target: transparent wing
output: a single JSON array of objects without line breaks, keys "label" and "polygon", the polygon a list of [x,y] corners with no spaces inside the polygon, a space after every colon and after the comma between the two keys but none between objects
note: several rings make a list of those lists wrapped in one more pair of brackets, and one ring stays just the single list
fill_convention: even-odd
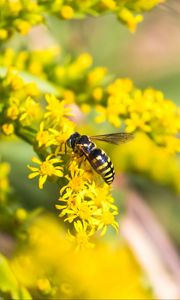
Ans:
[{"label": "transparent wing", "polygon": [[127,142],[133,139],[134,138],[134,134],[132,133],[126,133],[120,132],[122,133],[116,133],[100,135],[91,136],[90,138],[94,140],[97,140],[106,142],[118,145],[119,144]]}]

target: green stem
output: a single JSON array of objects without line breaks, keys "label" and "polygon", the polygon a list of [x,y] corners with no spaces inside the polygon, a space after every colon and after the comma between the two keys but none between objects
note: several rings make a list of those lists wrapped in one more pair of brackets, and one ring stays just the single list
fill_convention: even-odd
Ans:
[{"label": "green stem", "polygon": [[36,131],[31,129],[32,128],[25,127],[21,127],[17,126],[15,130],[15,134],[20,138],[29,144],[33,146],[34,144],[35,137],[36,133]]}]

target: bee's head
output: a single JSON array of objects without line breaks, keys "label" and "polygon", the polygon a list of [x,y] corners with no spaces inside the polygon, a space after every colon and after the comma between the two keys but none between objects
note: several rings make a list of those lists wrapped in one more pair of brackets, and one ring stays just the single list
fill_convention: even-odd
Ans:
[{"label": "bee's head", "polygon": [[81,136],[78,132],[73,133],[69,138],[68,138],[66,142],[67,146],[73,149],[74,149],[76,143],[79,139]]}]

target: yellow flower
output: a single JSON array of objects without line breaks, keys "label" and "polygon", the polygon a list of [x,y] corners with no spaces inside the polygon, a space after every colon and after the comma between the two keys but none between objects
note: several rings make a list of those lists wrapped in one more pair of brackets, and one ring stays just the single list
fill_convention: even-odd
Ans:
[{"label": "yellow flower", "polygon": [[63,5],[60,10],[60,12],[61,16],[65,19],[72,19],[74,16],[74,11],[72,7],[68,5]]},{"label": "yellow flower", "polygon": [[11,0],[9,1],[8,2],[8,6],[11,14],[12,13],[13,15],[17,15],[22,9],[22,5],[20,1],[18,0]]},{"label": "yellow flower", "polygon": [[134,16],[131,12],[131,11],[126,8],[122,8],[124,9],[121,9],[118,15],[124,23],[126,23],[128,27],[131,32],[135,32],[138,22],[139,23],[143,21],[143,17],[142,15],[138,15]]},{"label": "yellow flower", "polygon": [[2,128],[3,133],[8,136],[13,134],[14,132],[14,125],[11,123],[7,123],[3,124],[1,128]]},{"label": "yellow flower", "polygon": [[102,5],[106,8],[112,10],[116,8],[116,2],[113,0],[101,0]]},{"label": "yellow flower", "polygon": [[25,90],[28,95],[29,96],[34,97],[39,96],[40,92],[37,86],[34,82],[30,82],[30,83],[25,84]]},{"label": "yellow flower", "polygon": [[15,24],[15,25],[17,29],[22,35],[26,35],[28,33],[32,26],[30,23],[30,22],[27,21],[22,19],[16,19]]},{"label": "yellow flower", "polygon": [[28,178],[31,179],[37,176],[41,176],[39,178],[39,188],[42,189],[44,184],[48,177],[56,176],[57,177],[62,177],[63,175],[62,169],[64,169],[60,166],[54,166],[54,164],[58,164],[62,162],[63,161],[57,158],[52,158],[53,155],[52,154],[47,156],[45,161],[42,162],[42,161],[35,157],[32,158],[32,161],[35,163],[39,164],[40,166],[39,168],[30,166],[27,167],[34,173],[29,174]]},{"label": "yellow flower", "polygon": [[97,123],[101,123],[107,121],[108,121],[113,125],[116,127],[120,127],[121,123],[121,120],[119,116],[119,112],[116,108],[116,106],[109,106],[106,108],[100,105],[98,105],[97,107],[96,105],[96,110],[99,114],[95,119],[95,120]]},{"label": "yellow flower", "polygon": [[116,221],[114,216],[118,215],[118,211],[117,208],[111,211],[111,209],[108,203],[104,202],[102,204],[102,214],[100,218],[100,221],[98,226],[98,230],[100,230],[102,229],[101,235],[104,235],[106,232],[109,225],[111,225],[117,232],[119,225],[118,227],[118,222]]},{"label": "yellow flower", "polygon": [[46,278],[39,278],[36,283],[38,289],[42,294],[46,295],[50,293],[51,291],[51,285],[48,279]]},{"label": "yellow flower", "polygon": [[27,217],[27,211],[26,210],[22,208],[18,208],[16,211],[16,219],[21,222],[23,222]]},{"label": "yellow flower", "polygon": [[137,129],[141,129],[146,132],[150,132],[151,131],[151,127],[148,123],[149,119],[149,115],[148,113],[146,117],[146,114],[140,115],[136,113],[131,113],[131,114],[130,118],[125,121],[127,128],[126,127],[127,132],[132,132],[136,130]]},{"label": "yellow flower", "polygon": [[78,221],[74,223],[75,231],[76,231],[74,236],[69,231],[69,234],[70,240],[76,243],[76,251],[78,251],[85,248],[93,248],[94,246],[94,244],[90,242],[89,241],[90,237],[94,234],[94,231],[91,227],[91,230],[88,229],[88,225],[86,223],[82,224],[82,222],[78,220]]},{"label": "yellow flower", "polygon": [[93,200],[85,200],[80,196],[76,195],[75,202],[76,203],[67,209],[66,210],[67,217],[66,217],[65,221],[72,222],[76,219],[81,219],[82,223],[86,222],[88,224],[93,227],[94,226],[96,226],[99,222],[97,218],[97,216],[100,216],[101,212],[101,210],[96,207]]},{"label": "yellow flower", "polygon": [[107,90],[110,95],[118,95],[120,93],[126,94],[131,92],[133,89],[133,82],[128,78],[124,78],[122,79],[117,79],[111,84],[107,87]]},{"label": "yellow flower", "polygon": [[100,87],[95,88],[92,92],[92,95],[96,102],[97,101],[98,102],[102,100],[103,94],[103,89]]},{"label": "yellow flower", "polygon": [[107,68],[103,67],[98,67],[94,68],[90,73],[89,71],[88,78],[88,82],[90,86],[94,86],[100,84],[104,79],[107,72]]},{"label": "yellow flower", "polygon": [[16,120],[18,117],[20,111],[19,110],[18,106],[15,104],[13,104],[9,106],[6,113],[7,117],[12,120]]},{"label": "yellow flower", "polygon": [[88,69],[92,64],[93,63],[93,59],[91,55],[88,53],[83,53],[79,55],[76,61],[76,62],[80,68],[84,69]]},{"label": "yellow flower", "polygon": [[8,35],[8,31],[5,29],[1,28],[0,31],[0,40],[4,40],[7,39]]},{"label": "yellow flower", "polygon": [[66,102],[66,103],[70,104],[75,102],[75,93],[73,91],[65,89],[63,92],[63,97]]},{"label": "yellow flower", "polygon": [[51,134],[49,130],[45,130],[44,127],[45,127],[45,123],[43,122],[40,123],[40,128],[37,134],[36,135],[36,141],[38,142],[38,146],[39,148],[44,147],[42,146],[48,147],[54,143],[54,135]]},{"label": "yellow flower", "polygon": [[23,89],[24,85],[24,83],[21,77],[19,77],[16,71],[12,70],[10,70],[5,78],[4,83],[4,84],[8,86],[9,84],[10,86],[10,88],[14,91],[19,91],[19,90]]},{"label": "yellow flower", "polygon": [[66,104],[65,100],[61,100],[61,101],[58,99],[53,95],[46,95],[46,97],[45,97],[48,104],[47,103],[46,108],[47,112],[44,114],[44,118],[49,120],[54,124],[61,122],[64,117],[72,116],[73,115],[71,112],[71,108],[67,105]]},{"label": "yellow flower", "polygon": [[68,119],[65,119],[65,117],[61,123],[60,122],[60,127],[57,131],[57,129],[50,128],[49,131],[49,132],[52,136],[52,144],[56,146],[57,146],[55,153],[60,153],[61,151],[64,152],[65,144],[67,140],[74,131],[74,123]]},{"label": "yellow flower", "polygon": [[33,99],[31,97],[27,97],[27,98],[24,103],[24,104],[21,109],[21,115],[19,120],[22,122],[23,121],[27,124],[29,125],[31,122],[37,120],[39,118],[40,118],[41,113],[41,109],[39,103],[38,103]]}]

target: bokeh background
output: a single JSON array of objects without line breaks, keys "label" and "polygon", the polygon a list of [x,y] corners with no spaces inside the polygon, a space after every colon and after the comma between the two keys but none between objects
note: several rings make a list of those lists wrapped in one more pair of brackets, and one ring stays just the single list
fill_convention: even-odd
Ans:
[{"label": "bokeh background", "polygon": [[[133,143],[123,146],[122,150],[118,148],[119,155],[117,160],[117,150],[110,146],[104,146],[112,156],[117,172],[117,176],[114,186],[114,196],[120,208],[120,233],[128,244],[133,254],[150,280],[150,284],[155,291],[155,295],[161,299],[178,299],[180,295],[180,261],[179,256],[180,248],[180,156],[163,157],[163,149],[156,151],[148,138],[139,134]],[[10,47],[21,49],[25,48],[34,49],[42,49],[58,44],[64,53],[74,56],[83,52],[88,52],[94,57],[94,66],[106,66],[113,77],[127,77],[132,79],[139,88],[152,87],[163,91],[167,99],[173,100],[176,104],[180,105],[180,2],[176,1],[168,1],[167,5],[161,5],[150,12],[144,15],[144,21],[139,25],[135,34],[130,33],[127,28],[117,21],[113,16],[109,15],[96,18],[90,17],[82,20],[62,21],[58,20],[54,17],[48,17],[48,28],[41,26],[34,28],[24,39],[17,34],[8,42]],[[58,190],[49,182],[41,192],[36,185],[27,179],[28,173],[27,166],[33,154],[31,147],[22,142],[12,139],[1,139],[0,153],[1,159],[11,162],[10,180],[24,208],[30,210],[40,206],[44,207],[58,219],[55,204],[58,197]],[[11,245],[1,235],[1,250],[6,254],[11,252]],[[110,132],[113,128],[104,123],[101,129],[94,128],[96,134],[100,132]],[[92,118],[83,120],[86,132]],[[105,239],[112,239],[110,232]],[[79,122],[83,122],[80,117]],[[173,172],[169,172],[173,167]]]}]

